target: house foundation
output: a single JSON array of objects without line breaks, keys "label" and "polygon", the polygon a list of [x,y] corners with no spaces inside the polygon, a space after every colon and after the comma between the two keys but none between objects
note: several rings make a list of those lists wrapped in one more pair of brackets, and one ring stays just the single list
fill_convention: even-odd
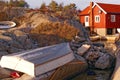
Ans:
[{"label": "house foundation", "polygon": [[112,35],[116,34],[117,32],[116,33],[116,28],[96,28],[95,27],[94,32],[101,36]]}]

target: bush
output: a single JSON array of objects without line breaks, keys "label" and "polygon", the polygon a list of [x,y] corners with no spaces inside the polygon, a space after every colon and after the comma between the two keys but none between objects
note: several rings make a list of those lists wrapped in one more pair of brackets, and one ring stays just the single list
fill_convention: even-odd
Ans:
[{"label": "bush", "polygon": [[39,25],[34,29],[31,31],[31,34],[32,38],[33,38],[39,42],[40,46],[52,45],[53,44],[67,41],[71,41],[76,34],[78,34],[79,30],[75,28],[74,27],[69,25],[70,24],[65,23],[55,22],[51,22],[49,23],[44,23]]}]

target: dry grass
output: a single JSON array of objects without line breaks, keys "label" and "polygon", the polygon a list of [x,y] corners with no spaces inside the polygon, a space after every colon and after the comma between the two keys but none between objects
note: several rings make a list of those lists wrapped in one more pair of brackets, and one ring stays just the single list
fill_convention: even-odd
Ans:
[{"label": "dry grass", "polygon": [[0,21],[4,21],[8,19],[8,17],[6,13],[4,12],[0,12]]},{"label": "dry grass", "polygon": [[79,30],[75,28],[74,27],[69,25],[70,24],[65,23],[55,22],[50,22],[48,23],[44,23],[39,25],[34,29],[31,31],[31,35],[33,39],[37,40],[39,42],[40,46],[45,46],[54,44],[58,43],[72,40],[75,35],[79,32]]}]

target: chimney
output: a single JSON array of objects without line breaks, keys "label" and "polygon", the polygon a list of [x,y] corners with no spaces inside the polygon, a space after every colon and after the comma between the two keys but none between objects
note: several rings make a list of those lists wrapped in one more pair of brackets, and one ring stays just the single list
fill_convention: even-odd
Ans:
[{"label": "chimney", "polygon": [[89,13],[90,19],[89,17],[90,21],[90,29],[92,33],[94,30],[94,23],[93,25],[94,21],[93,10],[92,8],[94,4],[93,2],[90,2],[90,15]]},{"label": "chimney", "polygon": [[90,2],[90,5],[91,9],[94,3],[92,2]]}]

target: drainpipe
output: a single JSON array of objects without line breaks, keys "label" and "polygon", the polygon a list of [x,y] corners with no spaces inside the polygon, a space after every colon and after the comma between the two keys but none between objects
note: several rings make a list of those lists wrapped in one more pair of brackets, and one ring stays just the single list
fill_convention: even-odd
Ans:
[{"label": "drainpipe", "polygon": [[94,22],[93,9],[92,8],[94,3],[92,2],[90,2],[90,15],[89,13],[90,17],[90,29],[91,35],[94,30],[93,25],[94,27],[93,22]]}]

